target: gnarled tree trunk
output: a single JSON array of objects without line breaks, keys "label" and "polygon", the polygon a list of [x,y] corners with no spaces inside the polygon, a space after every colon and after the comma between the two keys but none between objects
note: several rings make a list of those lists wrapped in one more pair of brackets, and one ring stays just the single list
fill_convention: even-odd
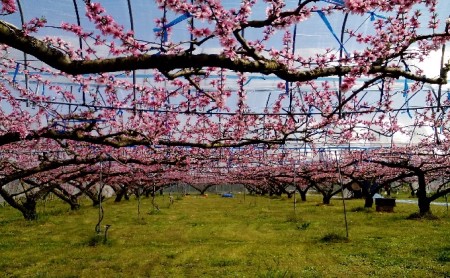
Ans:
[{"label": "gnarled tree trunk", "polygon": [[365,196],[365,200],[364,207],[367,208],[372,208],[373,206],[374,201],[373,200],[373,196],[371,195],[367,195]]},{"label": "gnarled tree trunk", "polygon": [[426,194],[426,184],[425,175],[422,173],[418,173],[417,178],[418,176],[418,184],[419,188],[418,188],[416,196],[418,197],[419,215],[423,216],[427,214],[431,214],[430,203],[431,203]]},{"label": "gnarled tree trunk", "polygon": [[38,217],[36,210],[36,202],[33,198],[28,198],[22,203],[11,196],[7,191],[2,188],[0,188],[0,194],[6,202],[14,208],[20,211],[26,220],[36,220]]},{"label": "gnarled tree trunk", "polygon": [[27,198],[25,202],[22,204],[23,208],[21,209],[20,210],[26,220],[37,220],[38,217],[36,209],[36,200],[29,198]]},{"label": "gnarled tree trunk", "polygon": [[55,189],[51,191],[54,194],[59,198],[70,205],[72,211],[73,210],[77,210],[80,208],[80,204],[78,202],[77,197],[71,195],[67,195],[62,192],[59,192],[59,191]]},{"label": "gnarled tree trunk", "polygon": [[120,189],[116,191],[116,196],[114,202],[120,202],[124,197],[127,201],[129,199],[128,196],[128,187],[126,186],[120,186]]},{"label": "gnarled tree trunk", "polygon": [[323,194],[323,204],[327,205],[331,203],[330,202],[332,195],[328,194]]},{"label": "gnarled tree trunk", "polygon": [[303,191],[304,190],[299,190],[299,192],[301,199],[302,202],[306,202],[306,196],[307,190]]}]

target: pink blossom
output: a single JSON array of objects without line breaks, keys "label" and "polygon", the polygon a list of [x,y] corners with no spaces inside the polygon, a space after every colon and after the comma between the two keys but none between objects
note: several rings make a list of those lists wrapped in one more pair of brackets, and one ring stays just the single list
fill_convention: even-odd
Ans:
[{"label": "pink blossom", "polygon": [[1,3],[1,8],[0,12],[12,13],[16,12],[17,8],[16,9],[16,4],[15,0],[1,0],[0,5]]}]

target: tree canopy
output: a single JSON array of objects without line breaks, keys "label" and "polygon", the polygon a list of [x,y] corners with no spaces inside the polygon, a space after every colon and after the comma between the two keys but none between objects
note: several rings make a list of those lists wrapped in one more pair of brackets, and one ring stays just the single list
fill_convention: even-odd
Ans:
[{"label": "tree canopy", "polygon": [[[90,183],[95,184],[100,168],[109,184],[128,187],[163,186],[181,182],[201,187],[219,183],[244,184],[253,187],[297,185],[344,183],[337,174],[339,169],[349,182],[372,179],[393,182],[415,177],[418,182],[423,214],[429,210],[429,202],[450,191],[443,181],[435,196],[426,196],[424,185],[440,177],[446,180],[449,131],[447,110],[450,102],[447,83],[450,66],[445,49],[448,40],[450,20],[442,15],[447,8],[442,0],[316,0],[284,1],[154,0],[146,4],[130,1],[43,1],[39,8],[29,1],[1,0],[0,23],[1,80],[0,85],[0,150],[1,154],[0,195],[12,205],[24,211],[9,189],[10,183],[19,180],[30,187],[21,191],[31,201],[51,191],[61,193],[77,184],[86,190]],[[146,12],[151,14],[153,21],[143,18]]]}]

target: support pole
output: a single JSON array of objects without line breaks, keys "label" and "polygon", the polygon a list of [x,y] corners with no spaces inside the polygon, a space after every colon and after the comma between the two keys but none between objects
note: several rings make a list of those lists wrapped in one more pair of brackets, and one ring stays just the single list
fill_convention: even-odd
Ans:
[{"label": "support pole", "polygon": [[103,186],[102,173],[102,160],[100,157],[100,170],[99,185],[100,185],[98,194],[99,208],[98,222],[95,229],[96,233],[99,234],[101,233],[101,223],[103,219],[104,215],[103,216],[102,197]]},{"label": "support pole", "polygon": [[335,150],[335,155],[336,159],[338,172],[339,176],[339,180],[341,187],[342,200],[343,204],[344,217],[346,232],[346,237],[349,238],[348,224],[347,219],[346,207],[345,200],[343,183],[341,171],[339,161],[337,156],[337,152]]},{"label": "support pole", "polygon": [[294,197],[293,195],[294,201],[294,214],[296,214],[296,202],[297,204],[296,195],[297,188],[296,185],[296,179],[295,181],[296,175],[296,171],[295,167],[296,165],[295,160],[294,158],[293,169],[293,177],[294,193]]}]

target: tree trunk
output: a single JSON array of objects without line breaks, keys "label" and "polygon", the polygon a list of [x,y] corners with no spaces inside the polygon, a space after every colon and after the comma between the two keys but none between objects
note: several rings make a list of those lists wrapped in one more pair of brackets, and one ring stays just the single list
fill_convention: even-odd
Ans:
[{"label": "tree trunk", "polygon": [[80,208],[80,204],[79,204],[75,202],[73,203],[71,203],[70,206],[71,206],[71,210],[79,210]]},{"label": "tree trunk", "polygon": [[26,220],[37,220],[38,216],[36,210],[36,201],[33,199],[29,199],[27,198],[25,202],[23,204],[22,209],[20,209],[23,215]]},{"label": "tree trunk", "polygon": [[299,190],[299,192],[301,199],[302,202],[306,202],[306,195],[307,191],[305,191]]},{"label": "tree trunk", "polygon": [[[84,192],[86,196],[87,196],[92,200],[93,204],[94,207],[98,206],[100,203],[99,199],[98,198],[98,194],[93,192],[89,190],[87,190]],[[102,201],[105,199],[102,195],[101,197]]]},{"label": "tree trunk", "polygon": [[353,198],[360,199],[363,197],[362,190],[352,190],[353,194]]},{"label": "tree trunk", "polygon": [[427,214],[431,214],[430,206],[430,202],[426,195],[426,182],[425,177],[423,173],[421,173],[417,175],[418,177],[418,183],[419,187],[416,195],[418,198],[419,213],[422,217],[423,216]]},{"label": "tree trunk", "polygon": [[32,199],[27,199],[25,203],[21,203],[11,196],[7,191],[0,187],[0,196],[2,196],[6,202],[14,208],[20,211],[26,220],[36,220],[37,218],[36,205],[36,201]]},{"label": "tree trunk", "polygon": [[118,195],[117,193],[114,201],[115,202],[119,202],[123,199],[122,198],[124,195],[122,191],[120,191],[119,193],[118,191]]},{"label": "tree trunk", "polygon": [[388,197],[392,196],[391,195],[391,187],[389,186],[385,186],[385,190],[387,194]]},{"label": "tree trunk", "polygon": [[78,204],[77,197],[78,196],[72,195],[67,195],[63,192],[61,192],[55,188],[55,189],[52,190],[52,193],[62,200],[70,205],[72,211],[73,210],[77,210],[80,208],[80,204]]},{"label": "tree trunk", "polygon": [[93,207],[96,207],[100,205],[100,200],[96,199],[91,199],[93,203]]},{"label": "tree trunk", "polygon": [[323,204],[327,205],[330,204],[331,197],[332,196],[328,194],[324,194],[323,197]]},{"label": "tree trunk", "polygon": [[422,216],[429,214],[431,214],[430,203],[430,201],[426,200],[429,198],[427,198],[423,200],[419,199],[418,205],[419,207],[419,214]]},{"label": "tree trunk", "polygon": [[365,202],[364,207],[367,208],[372,208],[373,206],[373,198],[371,197],[374,197],[370,195],[366,195],[365,200]]},{"label": "tree trunk", "polygon": [[126,198],[127,196],[127,189],[126,187],[122,187],[121,189],[117,191],[116,196],[114,202],[119,202],[123,199],[122,198],[128,199]]}]

